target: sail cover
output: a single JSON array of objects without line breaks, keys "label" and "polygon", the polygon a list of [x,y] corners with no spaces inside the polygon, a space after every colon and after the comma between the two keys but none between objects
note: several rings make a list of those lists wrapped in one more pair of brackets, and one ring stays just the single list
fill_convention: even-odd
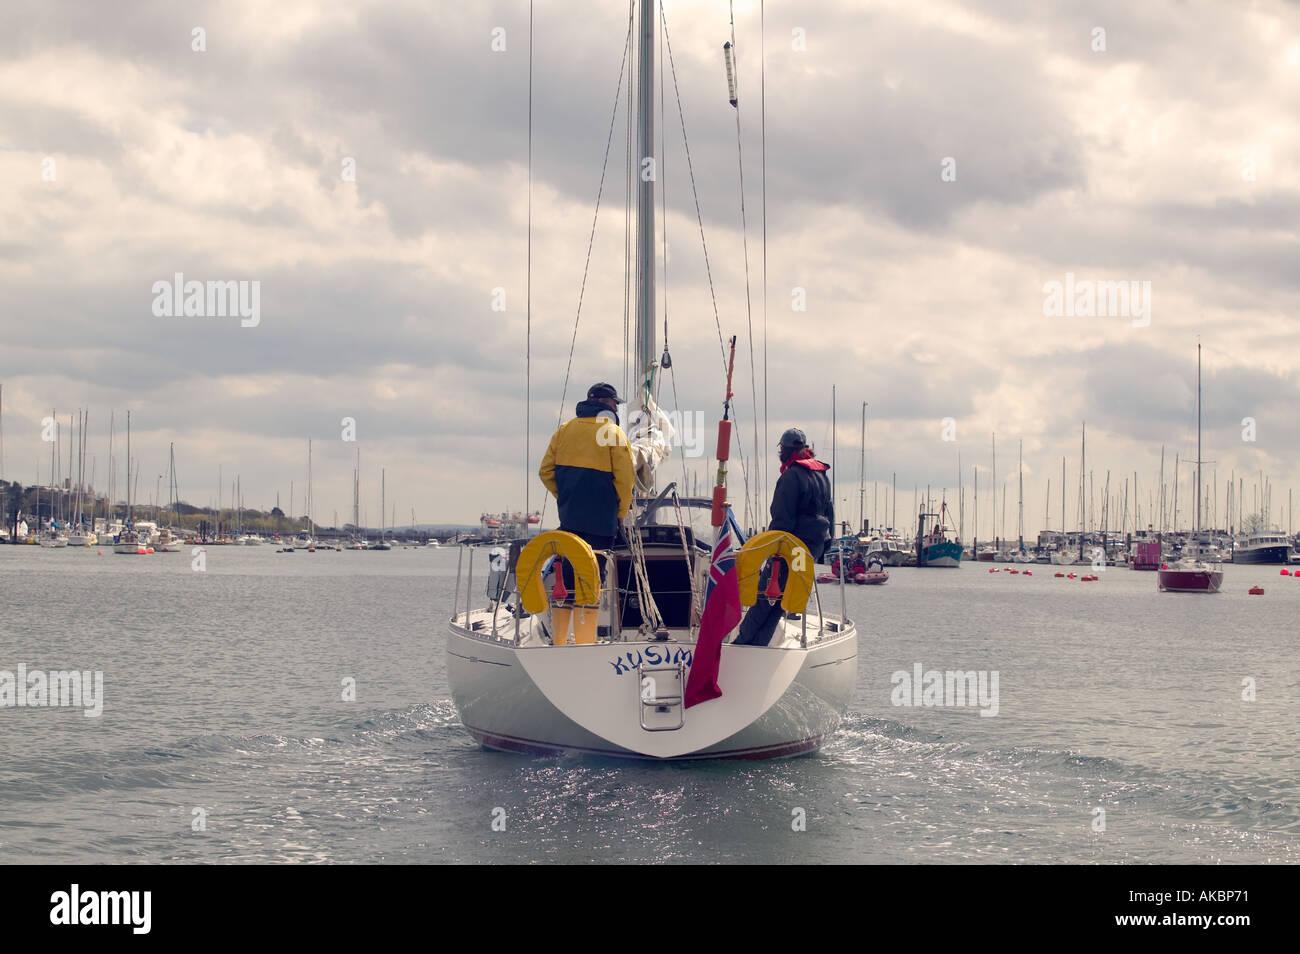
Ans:
[{"label": "sail cover", "polygon": [[627,435],[630,443],[636,477],[637,493],[649,492],[654,487],[654,473],[657,467],[671,455],[672,443],[675,436],[675,428],[667,415],[662,411],[651,397],[647,397],[644,407],[630,414]]}]

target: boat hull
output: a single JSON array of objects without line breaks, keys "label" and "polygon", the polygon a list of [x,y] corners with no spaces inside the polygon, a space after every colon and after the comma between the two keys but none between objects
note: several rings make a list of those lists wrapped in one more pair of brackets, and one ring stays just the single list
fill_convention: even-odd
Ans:
[{"label": "boat hull", "polygon": [[922,546],[920,566],[929,567],[940,567],[955,568],[960,566],[962,551],[961,546],[955,542],[946,541]]},{"label": "boat hull", "polygon": [[[855,627],[804,649],[723,645],[719,681],[723,696],[684,711],[682,728],[655,732],[642,728],[638,692],[638,661],[651,665],[662,659],[689,666],[694,647],[691,643],[607,642],[589,646],[513,645],[453,621],[446,643],[448,681],[463,724],[470,736],[486,748],[537,755],[582,755],[661,760],[779,758],[815,751],[838,726],[854,694],[857,680],[857,637]],[[503,616],[502,629],[514,623]]]},{"label": "boat hull", "polygon": [[1192,570],[1162,569],[1157,572],[1158,589],[1168,592],[1204,592],[1209,593],[1218,592],[1222,583],[1223,574],[1221,570]]},{"label": "boat hull", "polygon": [[1285,545],[1278,545],[1234,550],[1232,556],[1232,563],[1239,564],[1288,565],[1290,558],[1290,547]]}]

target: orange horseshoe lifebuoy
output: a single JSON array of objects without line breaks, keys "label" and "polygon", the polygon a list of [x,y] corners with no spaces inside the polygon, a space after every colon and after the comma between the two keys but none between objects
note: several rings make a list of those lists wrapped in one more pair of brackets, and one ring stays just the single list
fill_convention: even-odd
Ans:
[{"label": "orange horseshoe lifebuoy", "polygon": [[595,555],[590,546],[575,534],[557,530],[542,533],[532,539],[519,554],[516,570],[516,575],[523,609],[530,614],[540,614],[548,609],[549,601],[540,570],[550,556],[561,556],[573,565],[575,590],[574,603],[579,606],[593,606],[599,604],[599,571]]},{"label": "orange horseshoe lifebuoy", "polygon": [[803,612],[814,585],[813,561],[804,544],[792,534],[784,531],[766,531],[751,538],[737,552],[736,559],[741,605],[752,606],[758,599],[758,579],[762,567],[769,557],[780,556],[786,560],[790,568],[781,605],[786,612]]}]

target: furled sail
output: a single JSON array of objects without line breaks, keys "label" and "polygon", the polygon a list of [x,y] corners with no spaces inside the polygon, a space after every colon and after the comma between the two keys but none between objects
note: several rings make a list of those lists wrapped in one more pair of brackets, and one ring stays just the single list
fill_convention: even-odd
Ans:
[{"label": "furled sail", "polygon": [[627,435],[630,443],[635,471],[637,493],[648,493],[653,490],[655,469],[670,457],[675,433],[675,428],[667,415],[662,411],[651,397],[647,397],[644,406],[629,416]]}]

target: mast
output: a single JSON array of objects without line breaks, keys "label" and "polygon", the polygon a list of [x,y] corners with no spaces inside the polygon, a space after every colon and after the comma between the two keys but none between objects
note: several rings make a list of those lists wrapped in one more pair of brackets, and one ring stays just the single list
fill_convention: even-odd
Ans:
[{"label": "mast", "polygon": [[1163,534],[1166,528],[1165,515],[1166,517],[1165,507],[1166,503],[1165,498],[1164,465],[1165,459],[1165,448],[1162,444],[1161,455],[1160,478],[1160,500],[1159,525],[1160,532]]},{"label": "mast", "polygon": [[1079,555],[1081,561],[1084,557],[1084,541],[1086,522],[1086,422],[1083,421],[1081,435],[1081,464],[1079,502],[1080,512]]},{"label": "mast", "polygon": [[994,537],[994,545],[996,550],[998,538],[999,530],[997,518],[997,493],[996,470],[996,435],[994,431],[992,434],[992,483],[993,491],[992,512],[993,522],[995,526]]},{"label": "mast", "polygon": [[128,409],[127,414],[127,456],[126,460],[127,468],[127,502],[128,526],[133,525],[133,514],[130,473],[131,460],[130,445],[130,412]]},{"label": "mast", "polygon": [[[832,463],[831,468],[832,472],[831,483],[833,509],[838,502],[836,496],[837,475],[836,454],[836,386],[832,385]],[[837,537],[836,528],[832,525],[831,530],[833,537]]]},{"label": "mast", "polygon": [[1019,446],[1018,467],[1019,489],[1018,514],[1018,531],[1019,549],[1024,551],[1023,532],[1023,440],[1021,439]]},{"label": "mast", "polygon": [[170,444],[169,459],[169,468],[171,480],[169,490],[173,503],[174,520],[177,527],[180,528],[178,481],[175,470],[174,457],[174,442]]},{"label": "mast", "polygon": [[865,490],[864,478],[865,474],[865,450],[866,414],[867,402],[864,401],[862,407],[862,426],[860,460],[859,514],[858,527],[859,534],[863,531]]},{"label": "mast", "polygon": [[978,559],[978,471],[977,467],[973,466],[974,495],[973,498],[973,515],[972,554],[972,559]]},{"label": "mast", "polygon": [[1196,471],[1197,477],[1196,512],[1194,532],[1199,536],[1201,515],[1201,467],[1202,463],[1201,402],[1201,346],[1198,340],[1197,396],[1198,436]]},{"label": "mast", "polygon": [[1178,499],[1180,456],[1176,451],[1173,492],[1172,531],[1175,535],[1178,531]]},{"label": "mast", "polygon": [[636,406],[645,402],[655,360],[654,348],[655,294],[655,237],[654,186],[658,168],[654,154],[654,113],[653,109],[655,38],[654,0],[640,0],[637,109],[638,127],[637,245],[634,374],[635,394],[628,397]]}]

